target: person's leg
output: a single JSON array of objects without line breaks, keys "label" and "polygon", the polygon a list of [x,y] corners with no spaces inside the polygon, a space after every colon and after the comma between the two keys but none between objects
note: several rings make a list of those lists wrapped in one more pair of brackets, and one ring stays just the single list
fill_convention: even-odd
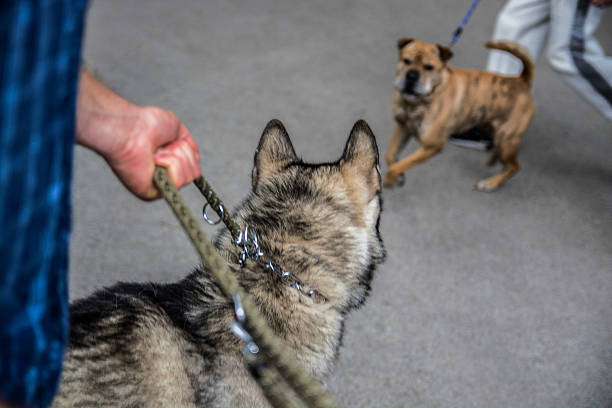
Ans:
[{"label": "person's leg", "polygon": [[601,19],[602,10],[596,7],[590,6],[590,0],[558,0],[553,3],[551,12],[550,43],[547,55],[550,65],[583,97],[599,110],[606,117],[612,121],[612,57],[605,55],[603,50],[594,36],[595,31]]},{"label": "person's leg", "polygon": [[44,407],[50,404],[58,385],[68,330],[68,242],[70,223],[70,189],[77,86],[85,0],[15,0],[0,3],[0,258],[2,262],[0,275],[0,404],[22,407]]},{"label": "person's leg", "polygon": [[[550,8],[550,0],[509,0],[499,13],[496,22],[492,40],[507,40],[516,42],[526,47],[535,61],[538,57],[544,45],[548,29]],[[506,53],[498,51],[490,51],[486,70],[507,75],[517,75],[522,71],[522,66],[519,60]]]}]

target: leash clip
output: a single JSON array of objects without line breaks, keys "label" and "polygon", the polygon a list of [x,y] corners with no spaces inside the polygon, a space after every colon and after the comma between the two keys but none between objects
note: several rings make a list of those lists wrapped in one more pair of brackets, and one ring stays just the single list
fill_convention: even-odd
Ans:
[{"label": "leash clip", "polygon": [[264,255],[259,245],[258,241],[258,237],[255,229],[251,228],[247,225],[244,230],[244,232],[241,230],[239,235],[234,242],[237,246],[242,247],[241,252],[239,256],[238,262],[242,267],[247,259],[256,262],[260,261],[260,257]]}]

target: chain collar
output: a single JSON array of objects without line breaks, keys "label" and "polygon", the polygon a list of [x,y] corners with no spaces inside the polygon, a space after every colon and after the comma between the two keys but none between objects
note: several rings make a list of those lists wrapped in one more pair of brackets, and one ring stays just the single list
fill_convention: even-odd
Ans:
[{"label": "chain collar", "polygon": [[316,303],[326,302],[326,298],[316,290],[311,288],[307,288],[301,280],[296,275],[289,271],[284,270],[281,266],[266,256],[259,245],[256,231],[247,225],[243,231],[241,230],[239,236],[232,242],[241,249],[238,262],[243,267],[248,259],[257,263],[277,276],[283,284],[294,288],[303,295],[311,299]]},{"label": "chain collar", "polygon": [[[283,284],[298,290],[298,292],[314,301],[316,303],[321,303],[327,300],[323,295],[316,290],[311,288],[307,288],[301,280],[296,275],[289,271],[284,270],[281,266],[266,256],[259,245],[257,233],[254,229],[247,225],[244,230],[240,230],[238,224],[234,223],[235,230],[231,230],[232,234],[236,230],[239,231],[237,237],[231,241],[241,249],[238,260],[239,266],[244,266],[247,260],[250,260],[257,263],[277,276]],[[202,211],[204,220],[211,225],[216,225],[222,220],[225,222],[224,216],[226,216],[225,210],[223,204],[219,204],[213,208],[219,216],[218,221],[212,221],[208,216],[206,210],[208,203],[205,203]],[[227,221],[226,224],[229,228]]]}]

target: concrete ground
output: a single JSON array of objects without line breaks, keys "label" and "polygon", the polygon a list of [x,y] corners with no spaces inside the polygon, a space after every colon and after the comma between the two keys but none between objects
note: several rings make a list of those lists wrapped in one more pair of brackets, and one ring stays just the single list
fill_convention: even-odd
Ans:
[{"label": "concrete ground", "polygon": [[[349,318],[340,360],[328,384],[340,403],[347,407],[612,407],[612,126],[560,79],[541,58],[533,89],[539,112],[524,137],[520,158],[523,168],[506,186],[491,195],[472,191],[472,183],[497,171],[485,167],[486,155],[450,146],[440,155],[407,173],[405,187],[384,191],[385,206],[381,226],[389,260],[378,271],[368,303]],[[445,44],[471,1],[443,0],[225,1],[97,0],[90,9],[84,55],[87,63],[113,88],[136,103],[171,108],[189,127],[201,149],[204,171],[228,204],[237,204],[248,192],[253,153],[264,125],[273,117],[284,121],[298,153],[310,162],[338,159],[353,122],[364,117],[375,131],[382,154],[388,149],[394,125],[390,111],[396,39],[407,35]],[[100,158],[80,147],[76,153],[70,285],[73,299],[119,280],[174,281],[188,273],[199,260],[164,202],[144,203],[129,195]],[[484,67],[487,55],[482,45],[489,37],[502,0],[482,1],[456,48],[452,64],[463,67]],[[612,10],[601,25],[599,36],[611,54]],[[203,204],[195,187],[182,189],[194,212]]]}]

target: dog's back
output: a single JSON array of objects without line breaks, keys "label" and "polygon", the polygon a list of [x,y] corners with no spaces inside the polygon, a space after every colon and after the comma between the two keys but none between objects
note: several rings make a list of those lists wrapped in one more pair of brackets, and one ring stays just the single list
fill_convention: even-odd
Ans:
[{"label": "dog's back", "polygon": [[[204,326],[194,327],[195,321],[188,319],[185,312],[197,308],[202,314],[210,314],[224,309],[227,302],[214,291],[207,294],[197,280],[197,276],[193,275],[178,283],[166,285],[121,283],[98,292],[88,298],[75,302],[71,308],[71,330],[60,392],[55,401],[56,406],[195,406],[213,400],[197,390],[193,383],[195,377],[201,382],[212,371],[210,363],[215,352],[214,337],[196,339],[197,332],[206,330]],[[204,318],[201,324],[206,325],[208,321]]]},{"label": "dog's back", "polygon": [[477,69],[461,68],[451,66],[447,67],[452,73],[452,81],[445,91],[448,101],[447,106],[453,113],[452,121],[454,133],[466,132],[479,127],[487,128],[492,121],[503,121],[518,104],[526,106],[525,113],[534,109],[530,88],[535,74],[535,67],[527,49],[520,45],[509,41],[490,41],[485,44],[487,48],[505,51],[520,59],[523,65],[523,71],[518,76],[510,76]]}]

